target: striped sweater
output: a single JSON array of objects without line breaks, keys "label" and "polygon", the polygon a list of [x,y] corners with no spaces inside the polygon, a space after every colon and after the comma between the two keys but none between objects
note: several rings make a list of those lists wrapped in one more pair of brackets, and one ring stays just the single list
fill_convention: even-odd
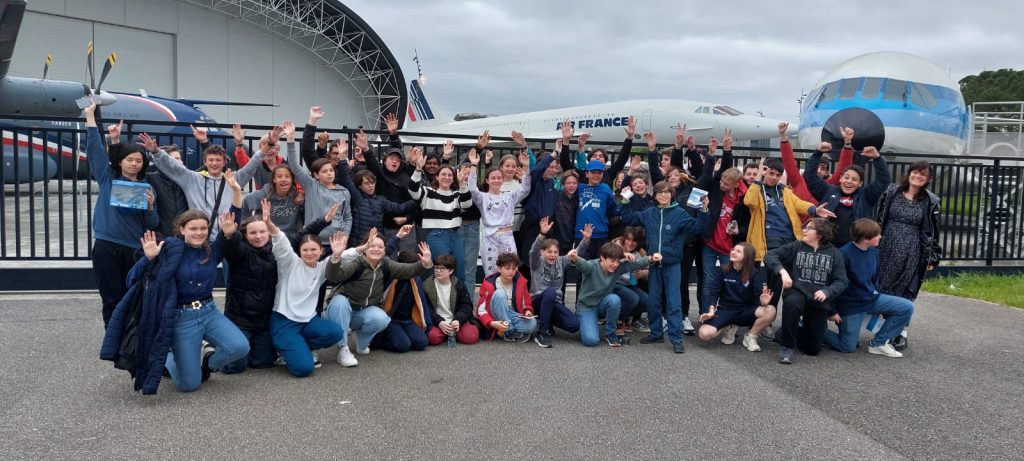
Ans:
[{"label": "striped sweater", "polygon": [[473,206],[472,198],[467,185],[463,184],[459,191],[441,191],[421,184],[422,172],[418,170],[412,174],[409,186],[409,192],[412,198],[420,203],[422,222],[422,229],[453,229],[461,226],[461,212]]}]

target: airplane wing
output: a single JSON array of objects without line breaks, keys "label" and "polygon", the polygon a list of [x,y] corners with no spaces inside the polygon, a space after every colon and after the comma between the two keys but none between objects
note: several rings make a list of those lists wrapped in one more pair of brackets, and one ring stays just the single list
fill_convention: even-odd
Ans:
[{"label": "airplane wing", "polygon": [[17,38],[26,7],[26,0],[0,0],[0,78],[4,78],[8,72],[13,55]]}]

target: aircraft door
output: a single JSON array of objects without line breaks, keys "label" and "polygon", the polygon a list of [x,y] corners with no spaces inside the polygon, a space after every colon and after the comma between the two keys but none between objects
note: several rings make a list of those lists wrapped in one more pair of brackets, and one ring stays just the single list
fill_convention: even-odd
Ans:
[{"label": "aircraft door", "polygon": [[653,131],[653,124],[652,119],[653,109],[647,109],[643,111],[641,117],[639,130],[637,130],[637,134],[643,135],[641,134],[649,131]]}]

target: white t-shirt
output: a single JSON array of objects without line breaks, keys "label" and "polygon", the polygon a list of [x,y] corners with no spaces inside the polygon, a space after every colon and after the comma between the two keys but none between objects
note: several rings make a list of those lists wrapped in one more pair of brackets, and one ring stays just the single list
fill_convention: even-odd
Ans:
[{"label": "white t-shirt", "polygon": [[452,283],[444,284],[435,279],[434,281],[438,298],[436,308],[437,313],[447,322],[451,322],[454,318],[452,308],[450,305],[450,299],[452,287]]}]

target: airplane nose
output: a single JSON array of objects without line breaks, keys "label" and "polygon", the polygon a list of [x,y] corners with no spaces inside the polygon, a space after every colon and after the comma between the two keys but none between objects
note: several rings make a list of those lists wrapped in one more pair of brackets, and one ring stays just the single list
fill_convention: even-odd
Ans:
[{"label": "airplane nose", "polygon": [[99,105],[104,106],[112,104],[117,101],[116,96],[105,91],[101,90],[97,96],[100,101]]},{"label": "airplane nose", "polygon": [[831,143],[836,150],[843,145],[843,138],[841,132],[841,127],[848,127],[854,129],[853,148],[860,151],[867,146],[873,146],[881,151],[885,140],[885,129],[880,119],[872,111],[862,108],[854,107],[841,110],[832,115],[826,122],[822,128],[821,135],[821,141]]}]

